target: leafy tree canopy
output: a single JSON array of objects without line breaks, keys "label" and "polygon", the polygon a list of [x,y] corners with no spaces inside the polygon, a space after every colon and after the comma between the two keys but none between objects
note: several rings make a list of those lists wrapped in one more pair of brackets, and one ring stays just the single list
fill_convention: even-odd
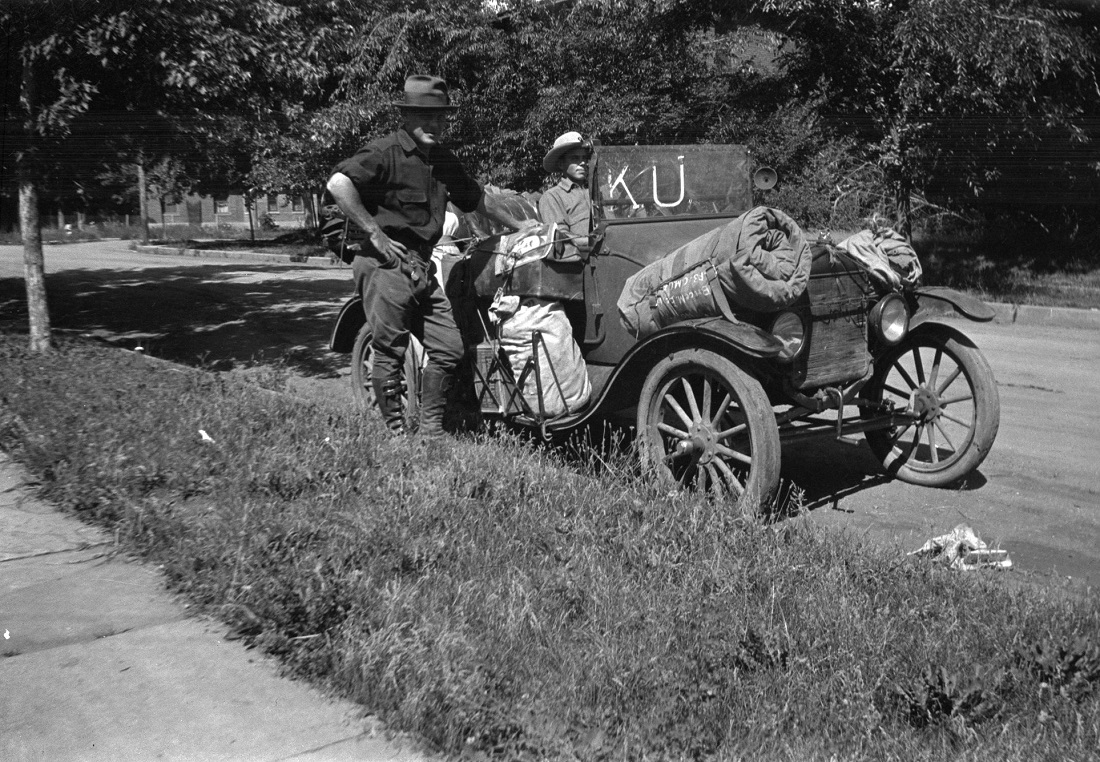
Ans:
[{"label": "leafy tree canopy", "polygon": [[[573,128],[611,142],[742,141],[788,178],[810,174],[821,193],[871,161],[901,199],[925,186],[946,194],[989,193],[1011,179],[1022,155],[1039,156],[1037,140],[1064,146],[1042,171],[1095,175],[1081,156],[1097,119],[1096,25],[1068,0],[742,0],[510,0],[431,3],[420,0],[221,0],[96,1],[47,0],[6,4],[0,13],[6,32],[5,121],[29,125],[27,141],[8,141],[17,150],[32,149],[47,166],[63,166],[50,193],[65,197],[67,181],[82,166],[173,153],[200,190],[305,193],[319,189],[335,162],[397,123],[391,103],[407,74],[421,70],[447,77],[460,107],[451,133],[470,166],[489,182],[534,190],[546,182],[539,159],[556,135]],[[23,60],[30,61],[37,104],[30,115],[17,103]],[[768,36],[764,58],[752,58],[745,29]],[[87,146],[73,165],[73,145]],[[768,57],[780,49],[779,67]]]},{"label": "leafy tree canopy", "polygon": [[[1077,12],[1027,0],[770,0],[764,6],[789,20],[791,37],[797,41],[784,60],[785,69],[800,96],[814,95],[822,100],[822,112],[876,149],[880,165],[896,188],[903,218],[911,190],[937,178],[964,179],[972,193],[982,193],[986,182],[995,179],[1003,164],[1060,133],[1063,141],[1082,140],[1087,117],[1100,115],[1100,92],[1097,88],[1097,30]],[[1054,163],[1073,161],[1068,151]]]},{"label": "leafy tree canopy", "polygon": [[[13,138],[3,160],[8,166],[18,154],[34,161],[42,178],[93,175],[103,170],[101,165],[143,155],[150,161],[170,153],[193,167],[206,165],[213,135],[222,142],[227,115],[255,123],[272,121],[286,105],[288,95],[323,89],[327,69],[317,63],[325,41],[306,37],[302,9],[269,0],[146,0],[140,4],[122,0],[98,0],[92,3],[67,0],[13,2],[0,8],[0,23],[6,31],[3,105],[6,130]],[[240,180],[225,172],[230,183]]]}]

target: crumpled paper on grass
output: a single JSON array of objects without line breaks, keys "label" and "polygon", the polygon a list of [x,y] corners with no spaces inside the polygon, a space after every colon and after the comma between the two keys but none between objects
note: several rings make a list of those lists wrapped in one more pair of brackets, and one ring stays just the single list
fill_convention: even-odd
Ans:
[{"label": "crumpled paper on grass", "polygon": [[1011,568],[1012,562],[1005,550],[991,549],[980,538],[971,527],[965,524],[959,524],[949,533],[931,539],[920,548],[907,555],[928,556],[941,561],[951,569],[961,571],[969,571],[984,568]]}]

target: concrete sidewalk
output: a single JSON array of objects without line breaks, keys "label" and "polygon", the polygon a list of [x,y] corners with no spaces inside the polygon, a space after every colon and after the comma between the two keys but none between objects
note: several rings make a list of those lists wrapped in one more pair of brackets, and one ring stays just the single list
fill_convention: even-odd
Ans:
[{"label": "concrete sidewalk", "polygon": [[279,677],[274,662],[226,637],[221,624],[190,617],[184,604],[167,593],[160,574],[151,566],[118,558],[112,538],[34,497],[26,472],[4,453],[0,456],[0,760],[236,760],[428,760],[407,740],[387,740],[378,723],[363,715],[361,706],[329,699],[303,683]]}]

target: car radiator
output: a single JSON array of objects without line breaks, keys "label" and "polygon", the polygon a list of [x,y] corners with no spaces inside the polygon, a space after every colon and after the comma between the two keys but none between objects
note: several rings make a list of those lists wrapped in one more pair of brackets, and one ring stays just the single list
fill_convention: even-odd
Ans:
[{"label": "car radiator", "polygon": [[867,314],[874,300],[873,290],[861,273],[842,271],[811,276],[807,289],[810,304],[811,322],[808,350],[795,365],[792,382],[796,389],[805,390],[846,383],[863,377],[869,369],[872,357],[868,349]]}]

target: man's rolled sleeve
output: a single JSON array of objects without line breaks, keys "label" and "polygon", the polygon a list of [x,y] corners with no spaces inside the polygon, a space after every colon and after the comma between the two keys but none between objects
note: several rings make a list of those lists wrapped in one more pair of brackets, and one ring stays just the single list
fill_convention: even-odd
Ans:
[{"label": "man's rolled sleeve", "polygon": [[[336,166],[333,172],[345,175],[352,181],[365,203],[371,201],[372,189],[380,189],[383,170],[383,163],[381,153],[370,149],[361,151],[352,157],[341,162]],[[378,199],[374,199],[376,204]]]}]

